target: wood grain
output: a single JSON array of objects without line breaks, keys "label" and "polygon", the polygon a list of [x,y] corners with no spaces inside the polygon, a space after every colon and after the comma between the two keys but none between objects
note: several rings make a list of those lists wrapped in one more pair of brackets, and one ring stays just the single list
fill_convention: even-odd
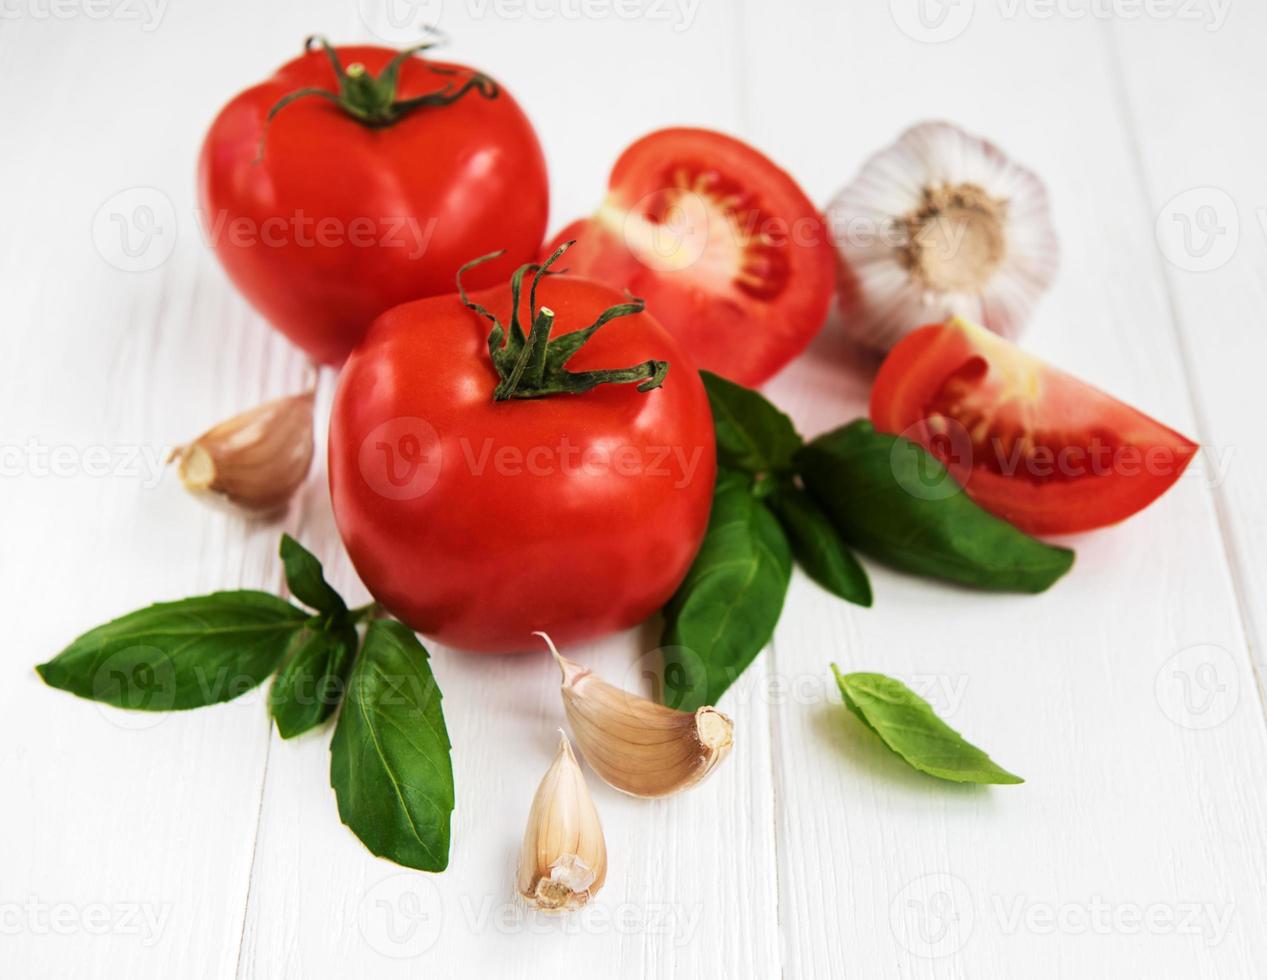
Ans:
[{"label": "wood grain", "polygon": [[[546,657],[476,658],[434,646],[458,782],[451,869],[433,877],[373,859],[336,819],[325,732],[285,742],[270,732],[260,692],[223,707],[165,716],[123,715],[42,687],[32,669],[84,629],[146,602],[225,587],[281,588],[275,541],[285,527],[316,551],[351,601],[366,595],[342,553],[319,471],[283,524],[248,522],[195,505],[159,467],[163,450],[237,410],[304,385],[307,366],[230,288],[195,227],[192,166],[205,125],[228,95],[290,56],[306,33],[404,42],[386,4],[322,1],[273,8],[229,0],[213,5],[165,4],[154,27],[118,16],[34,17],[24,5],[0,29],[0,110],[7,132],[0,168],[0,443],[3,447],[1,592],[12,615],[1,675],[0,956],[6,976],[315,978],[374,975],[691,977],[1257,977],[1267,956],[1267,732],[1252,651],[1261,658],[1267,525],[1251,371],[1266,355],[1260,111],[1267,80],[1256,46],[1267,12],[1240,4],[1217,31],[1183,19],[1032,16],[1025,4],[975,2],[963,32],[939,44],[903,34],[894,4],[645,4],[641,16],[564,16],[548,3],[515,18],[491,1],[433,4],[459,58],[492,69],[528,109],[548,150],[554,228],[593,208],[619,149],[659,125],[701,124],[736,133],[766,150],[823,202],[908,123],[943,116],[994,139],[1049,180],[1065,260],[1024,341],[1030,349],[1204,441],[1215,457],[1150,510],[1118,528],[1074,539],[1079,561],[1068,578],[1042,597],[985,596],[906,578],[873,565],[875,609],[843,605],[798,573],[774,642],[721,703],[737,724],[734,756],[707,784],[673,801],[634,801],[591,781],[612,855],[608,883],[591,915],[567,920],[529,917],[512,899],[513,863],[527,808],[562,723],[555,671]],[[901,676],[1026,785],[988,789],[940,785],[904,767],[847,717],[830,678],[829,663]],[[811,435],[863,413],[873,361],[849,347],[835,321],[768,392]],[[1218,268],[1200,273],[1169,238],[1176,194],[1203,186],[1226,193],[1239,221],[1237,244]],[[93,218],[123,192],[128,209],[150,205],[166,261],[134,272]],[[616,682],[642,684],[657,634],[648,627],[575,653]],[[323,373],[318,412],[327,409],[334,375]]]}]

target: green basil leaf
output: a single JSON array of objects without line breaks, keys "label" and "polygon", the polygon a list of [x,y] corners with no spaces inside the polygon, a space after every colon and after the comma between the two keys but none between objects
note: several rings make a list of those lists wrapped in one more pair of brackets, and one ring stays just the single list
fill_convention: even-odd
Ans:
[{"label": "green basil leaf", "polygon": [[1025,780],[997,766],[986,753],[966,741],[936,715],[930,705],[898,680],[876,673],[843,673],[833,664],[832,669],[847,707],[892,750],[915,769],[944,780],[965,783],[996,784],[1019,784]]},{"label": "green basil leaf", "polygon": [[793,456],[804,442],[789,418],[757,391],[746,388],[710,372],[700,371],[713,413],[719,464],[753,474],[787,470],[791,465]]},{"label": "green basil leaf", "polygon": [[262,682],[277,667],[292,636],[301,628],[308,614],[274,595],[256,591],[230,591],[148,606],[84,633],[52,660],[35,668],[47,684],[77,695],[124,708],[144,710],[189,709],[234,699]]},{"label": "green basil leaf", "polygon": [[844,600],[866,607],[872,606],[872,591],[865,571],[820,508],[804,491],[788,480],[782,480],[765,500],[774,512],[790,540],[795,558],[809,576],[826,589]]},{"label": "green basil leaf", "polygon": [[1040,542],[975,504],[940,463],[921,446],[904,438],[877,432],[867,420],[859,420],[814,439],[797,454],[796,465],[807,490],[821,506],[847,543],[899,569],[988,589],[1031,592],[1044,591],[1069,570],[1074,560],[1073,551]]},{"label": "green basil leaf", "polygon": [[341,616],[347,612],[347,607],[343,599],[326,581],[320,561],[289,534],[283,534],[278,551],[282,559],[289,589],[295,597],[309,607],[328,615]]},{"label": "green basil leaf", "polygon": [[678,674],[672,688],[677,694],[671,707],[686,711],[714,703],[770,640],[782,609],[791,573],[790,546],[777,520],[752,493],[749,478],[723,470],[718,475],[709,525],[697,558],[664,611],[665,691],[671,690],[666,678]]},{"label": "green basil leaf", "polygon": [[429,666],[427,651],[407,626],[391,620],[375,620],[369,625],[362,648],[354,664],[331,745],[331,783],[335,791],[341,819],[374,854],[419,870],[442,871],[448,864],[450,839],[450,815],[455,804],[449,740],[441,707],[441,695]]},{"label": "green basil leaf", "polygon": [[349,625],[333,625],[329,628],[315,628],[311,623],[293,636],[286,655],[286,659],[273,682],[269,694],[269,709],[283,738],[290,738],[314,728],[333,714],[344,693],[348,673],[354,660],[358,640],[355,628]]}]

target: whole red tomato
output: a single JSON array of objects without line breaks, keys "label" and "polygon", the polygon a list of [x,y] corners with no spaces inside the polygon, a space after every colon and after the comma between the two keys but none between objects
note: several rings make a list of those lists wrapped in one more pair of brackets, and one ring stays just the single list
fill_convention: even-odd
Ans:
[{"label": "whole red tomato", "polygon": [[472,256],[504,247],[505,259],[473,271],[472,285],[485,286],[504,279],[515,265],[534,256],[546,229],[548,190],[544,158],[531,124],[511,96],[489,78],[467,67],[418,58],[419,48],[400,53],[377,47],[330,47],[323,45],[284,65],[271,78],[239,94],[219,113],[204,141],[199,166],[199,192],[206,235],[235,285],[272,324],[320,362],[340,363],[379,313],[407,300],[450,292],[457,268]]},{"label": "whole red tomato", "polygon": [[681,345],[635,302],[604,285],[563,275],[520,283],[521,270],[512,283],[467,296],[451,295],[404,304],[380,316],[345,365],[334,400],[329,441],[330,484],[336,522],[352,560],[367,587],[387,609],[415,629],[464,650],[503,652],[538,648],[530,633],[541,629],[565,643],[633,626],[662,607],[685,575],[705,534],[716,470],[712,417],[703,384]]}]

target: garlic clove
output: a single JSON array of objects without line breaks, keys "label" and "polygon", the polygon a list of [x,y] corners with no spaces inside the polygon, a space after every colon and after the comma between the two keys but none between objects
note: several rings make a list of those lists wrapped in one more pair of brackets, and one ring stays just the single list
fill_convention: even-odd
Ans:
[{"label": "garlic clove", "polygon": [[539,785],[531,806],[520,855],[516,883],[518,893],[533,908],[548,912],[572,911],[583,907],[598,891],[605,881],[607,862],[606,847],[600,821],[579,766],[566,736],[560,731],[560,745],[552,764]]},{"label": "garlic clove", "polygon": [[979,322],[1011,340],[1018,336],[1037,302],[1053,279],[1059,263],[1059,246],[1051,221],[1046,189],[1036,174],[1011,160],[996,146],[943,121],[912,126],[892,145],[869,158],[855,179],[827,206],[826,219],[838,252],[841,308],[846,331],[861,343],[880,350],[890,349],[904,334],[920,326],[958,316]]},{"label": "garlic clove", "polygon": [[583,666],[562,656],[548,635],[536,633],[546,641],[562,672],[562,694],[565,710],[577,742],[587,762],[604,781],[620,791],[639,797],[662,797],[684,790],[700,782],[728,755],[733,743],[733,724],[728,717],[710,706],[692,712],[678,711],[623,690],[599,678]]},{"label": "garlic clove", "polygon": [[190,443],[172,451],[167,461],[178,461],[180,478],[185,487],[193,493],[217,495],[250,512],[265,513],[281,509],[307,477],[313,457],[313,416],[315,392],[310,392],[271,401],[219,423]]}]

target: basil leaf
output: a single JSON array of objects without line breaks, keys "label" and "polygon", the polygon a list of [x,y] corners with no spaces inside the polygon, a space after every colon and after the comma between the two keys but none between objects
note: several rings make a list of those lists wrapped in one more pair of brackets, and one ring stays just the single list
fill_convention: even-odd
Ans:
[{"label": "basil leaf", "polygon": [[344,600],[326,581],[320,561],[289,534],[283,534],[280,542],[279,553],[282,559],[289,589],[294,596],[306,605],[320,612],[339,617],[348,611]]},{"label": "basil leaf", "polygon": [[269,694],[269,708],[282,738],[290,738],[314,728],[333,714],[343,696],[348,674],[354,659],[358,640],[355,628],[349,625],[315,628],[311,623],[293,636],[286,655],[286,659],[273,682]]},{"label": "basil leaf", "polygon": [[877,432],[868,420],[859,420],[814,439],[797,454],[796,465],[807,490],[821,506],[847,543],[899,569],[993,590],[1042,592],[1069,570],[1074,560],[1073,551],[1040,542],[977,506],[957,484],[938,460],[917,444],[897,436]]},{"label": "basil leaf", "polygon": [[370,624],[360,653],[355,662],[331,745],[331,783],[336,793],[340,818],[374,854],[422,871],[442,871],[448,864],[451,814],[455,803],[449,741],[441,707],[441,695],[428,664],[428,654],[413,632],[399,622],[377,619]]},{"label": "basil leaf", "polygon": [[944,780],[965,783],[994,784],[1017,784],[1025,781],[995,764],[986,753],[966,741],[936,715],[930,705],[898,680],[876,673],[843,673],[833,664],[832,669],[845,703],[851,711],[891,749],[915,769]]},{"label": "basil leaf", "polygon": [[721,470],[718,475],[708,530],[694,563],[664,611],[665,672],[680,675],[673,689],[679,693],[671,707],[686,711],[713,704],[770,640],[781,611],[791,575],[791,558],[788,540],[771,512],[752,495],[749,478]]},{"label": "basil leaf", "polygon": [[757,391],[743,387],[708,371],[700,371],[701,376],[708,394],[713,415],[719,464],[753,474],[787,470],[791,465],[793,456],[804,442],[789,418]]},{"label": "basil leaf", "polygon": [[128,709],[151,710],[189,709],[230,700],[253,688],[273,672],[284,653],[288,642],[308,618],[305,612],[268,593],[244,590],[224,592],[152,605],[109,622],[80,636],[54,659],[35,668],[47,684],[83,697]]},{"label": "basil leaf", "polygon": [[795,558],[809,576],[830,592],[847,601],[866,607],[872,606],[872,592],[866,572],[844,543],[824,513],[805,492],[790,481],[782,480],[766,500],[790,539]]}]

